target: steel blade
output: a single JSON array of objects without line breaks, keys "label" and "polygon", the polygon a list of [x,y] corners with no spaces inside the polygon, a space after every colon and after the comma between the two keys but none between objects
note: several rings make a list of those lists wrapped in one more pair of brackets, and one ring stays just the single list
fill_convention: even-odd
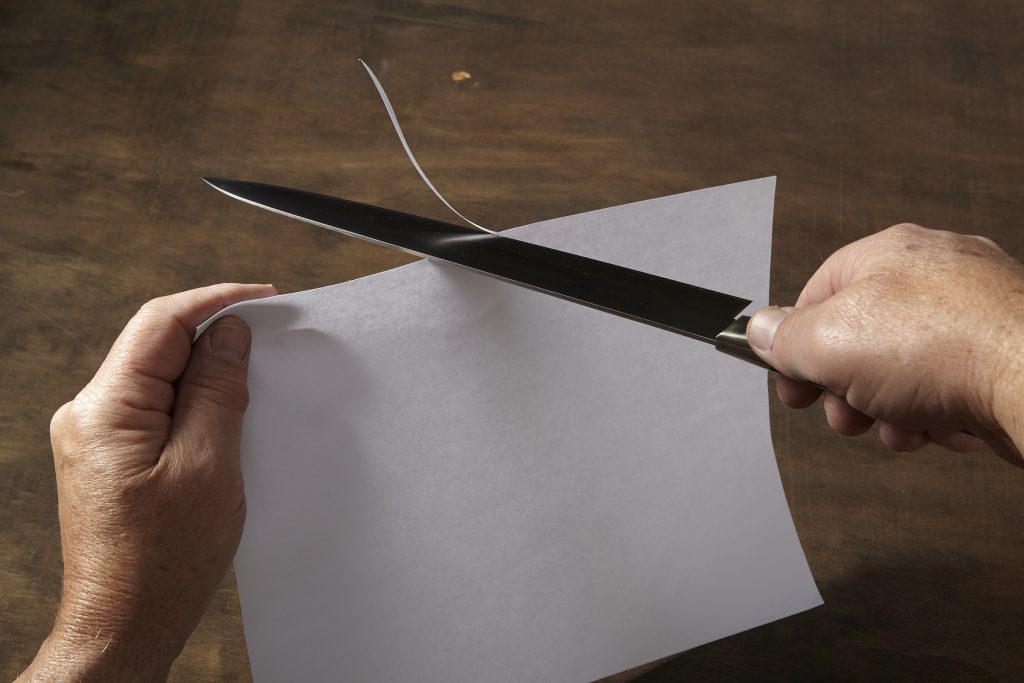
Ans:
[{"label": "steel blade", "polygon": [[750,304],[749,300],[605,262],[461,226],[319,194],[253,182],[204,177],[205,182],[231,197],[302,221],[417,255],[456,265],[498,279],[713,344],[738,344],[718,336],[728,328],[737,329],[736,316]]}]

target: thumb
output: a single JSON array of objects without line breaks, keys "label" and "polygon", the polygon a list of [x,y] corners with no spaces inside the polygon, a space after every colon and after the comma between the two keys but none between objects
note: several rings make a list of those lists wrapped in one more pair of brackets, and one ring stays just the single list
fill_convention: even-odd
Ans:
[{"label": "thumb", "polygon": [[824,376],[826,349],[821,348],[819,320],[822,311],[820,303],[802,308],[768,306],[756,312],[747,324],[747,341],[756,354],[782,374],[797,380],[812,382],[821,386],[827,386]]},{"label": "thumb", "polygon": [[250,329],[244,321],[234,316],[225,316],[212,324],[194,344],[185,370],[178,383],[172,439],[184,441],[193,457],[211,456],[218,459],[230,455],[237,463],[242,422],[248,403],[247,371],[251,339]]}]

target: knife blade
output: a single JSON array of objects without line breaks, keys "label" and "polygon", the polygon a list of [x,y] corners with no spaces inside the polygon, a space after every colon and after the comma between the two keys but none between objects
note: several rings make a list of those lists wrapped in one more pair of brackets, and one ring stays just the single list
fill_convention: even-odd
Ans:
[{"label": "knife blade", "polygon": [[711,344],[720,351],[771,370],[749,347],[745,333],[748,316],[736,316],[752,302],[750,300],[570,253],[453,224],[311,192],[247,181],[207,177],[203,180],[228,196],[282,215],[419,256],[451,264],[510,283],[610,313]]}]

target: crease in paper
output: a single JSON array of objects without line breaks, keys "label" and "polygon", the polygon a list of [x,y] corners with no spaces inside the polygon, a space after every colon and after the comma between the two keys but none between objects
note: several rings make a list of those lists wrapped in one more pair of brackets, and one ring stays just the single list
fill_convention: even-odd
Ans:
[{"label": "crease in paper", "polygon": [[[423,261],[346,283],[237,305],[226,310],[247,320],[254,334],[248,380],[252,399],[241,438],[249,517],[235,564],[251,664],[256,681],[311,680],[521,683],[592,680],[790,615],[821,603],[786,506],[771,442],[764,371],[674,334],[441,264]],[[543,244],[765,302],[768,289],[774,178],[766,178],[581,214],[505,231],[505,236]]]}]

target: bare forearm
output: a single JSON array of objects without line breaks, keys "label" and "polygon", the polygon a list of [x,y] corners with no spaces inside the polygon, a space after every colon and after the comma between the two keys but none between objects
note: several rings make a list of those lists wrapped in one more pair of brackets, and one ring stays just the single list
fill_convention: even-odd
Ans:
[{"label": "bare forearm", "polygon": [[92,638],[82,635],[76,635],[57,627],[42,645],[35,659],[17,680],[17,683],[33,681],[74,681],[78,682],[165,681],[174,657],[146,647],[141,644],[116,640],[100,630]]}]

